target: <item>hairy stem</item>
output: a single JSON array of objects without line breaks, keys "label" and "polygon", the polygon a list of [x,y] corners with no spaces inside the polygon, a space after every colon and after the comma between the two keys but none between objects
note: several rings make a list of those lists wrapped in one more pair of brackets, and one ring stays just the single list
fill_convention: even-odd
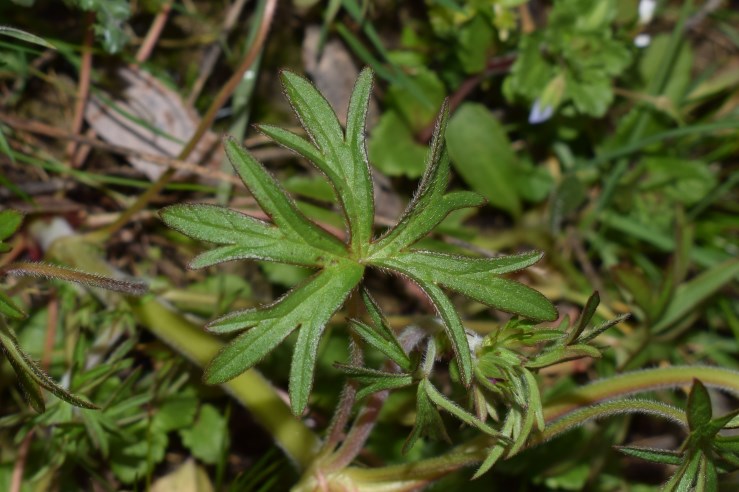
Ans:
[{"label": "hairy stem", "polygon": [[691,385],[694,379],[698,379],[707,386],[717,387],[733,394],[739,395],[739,372],[723,368],[704,366],[676,366],[672,367],[649,369],[627,373],[610,378],[599,380],[579,388],[548,404],[544,409],[544,417],[547,422],[553,421],[584,406],[592,405],[599,402],[628,395],[666,388],[671,388]]},{"label": "hairy stem", "polygon": [[74,269],[62,267],[48,263],[34,262],[17,262],[8,265],[0,269],[0,275],[5,274],[9,274],[17,276],[28,276],[48,278],[54,278],[123,293],[131,295],[143,295],[147,290],[147,284],[140,282],[122,280],[85,272]]},{"label": "hairy stem", "polygon": [[[530,448],[592,420],[620,414],[631,414],[636,413],[653,415],[665,418],[680,425],[687,425],[684,411],[660,402],[632,399],[603,401],[631,394],[690,385],[697,378],[706,385],[716,387],[739,396],[739,372],[721,368],[702,366],[679,366],[638,371],[595,382],[575,390],[544,408],[544,415],[548,426],[542,433],[531,440],[526,447]],[[411,490],[456,470],[483,461],[490,442],[488,436],[478,436],[441,456],[401,465],[370,469],[348,468],[333,476],[338,482],[346,481],[363,490],[373,490],[394,491]]]},{"label": "hairy stem", "polygon": [[634,399],[625,399],[606,402],[578,409],[560,418],[546,427],[544,431],[534,436],[533,440],[528,444],[527,448],[534,447],[587,422],[616,415],[633,414],[647,414],[664,418],[687,428],[687,418],[685,412],[675,407],[658,401]]}]

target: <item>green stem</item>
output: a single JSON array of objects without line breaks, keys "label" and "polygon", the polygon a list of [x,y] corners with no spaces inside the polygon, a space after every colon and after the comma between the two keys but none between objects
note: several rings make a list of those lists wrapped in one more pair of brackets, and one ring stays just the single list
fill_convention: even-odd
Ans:
[{"label": "green stem", "polygon": [[[603,402],[607,400],[631,394],[689,385],[697,378],[706,385],[717,387],[739,396],[739,372],[721,368],[701,366],[692,367],[679,366],[638,371],[598,381],[577,389],[544,408],[545,421],[549,424],[545,430],[528,444],[527,448],[535,446],[588,421],[618,414],[640,413],[660,416],[682,425],[686,425],[686,417],[683,411],[661,402],[629,399]],[[488,436],[479,436],[441,456],[408,464],[370,469],[348,468],[330,477],[340,483],[347,482],[363,490],[401,491],[413,489],[463,467],[477,463],[484,459],[489,442]]]},{"label": "green stem", "polygon": [[527,447],[532,447],[552,439],[557,436],[583,424],[591,420],[595,420],[611,416],[636,413],[658,416],[687,427],[687,418],[685,412],[675,407],[657,401],[634,399],[610,401],[579,409],[566,415],[547,426],[544,431],[534,437]]},{"label": "green stem", "polygon": [[690,385],[694,379],[698,379],[708,386],[718,387],[739,396],[739,372],[722,368],[703,366],[676,366],[674,367],[658,368],[632,372],[594,382],[577,389],[547,405],[544,410],[545,421],[550,422],[559,418],[584,406],[595,404],[605,400],[648,391]]},{"label": "green stem", "polygon": [[[293,416],[288,406],[279,396],[269,382],[257,370],[251,369],[221,386],[250,411],[256,421],[269,432],[277,444],[301,471],[309,467],[319,449],[320,443],[318,437],[298,419]],[[190,360],[201,367],[208,363],[218,352],[223,345],[221,341],[158,302],[152,296],[134,303],[132,308],[140,323],[147,327],[153,334]]]}]

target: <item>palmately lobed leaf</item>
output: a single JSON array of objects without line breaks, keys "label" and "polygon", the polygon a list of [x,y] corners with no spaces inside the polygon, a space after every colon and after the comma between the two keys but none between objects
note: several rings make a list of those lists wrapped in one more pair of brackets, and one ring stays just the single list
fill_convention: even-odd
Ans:
[{"label": "palmately lobed leaf", "polygon": [[[349,236],[345,243],[308,219],[270,173],[233,139],[225,140],[226,153],[240,177],[272,223],[262,221],[236,211],[208,205],[176,205],[162,210],[161,217],[169,226],[193,238],[214,243],[219,246],[195,257],[189,266],[200,268],[235,259],[253,259],[295,264],[321,269],[312,277],[269,306],[232,313],[208,324],[209,331],[220,333],[240,333],[225,346],[206,368],[205,381],[218,384],[234,377],[255,365],[295,330],[299,329],[290,372],[291,408],[296,415],[301,414],[309,401],[319,342],[327,323],[361,282],[367,266],[396,272],[415,280],[432,301],[442,319],[456,359],[462,381],[469,386],[474,371],[465,329],[455,307],[441,287],[456,291],[490,306],[536,319],[554,319],[556,310],[539,292],[500,276],[531,266],[542,256],[536,252],[492,259],[459,257],[409,249],[413,244],[427,235],[453,210],[483,205],[484,198],[469,191],[446,192],[450,170],[444,135],[449,113],[446,101],[442,107],[427,156],[425,172],[417,192],[398,223],[379,238],[373,239],[374,204],[372,179],[366,151],[365,126],[367,108],[372,90],[372,72],[366,68],[359,76],[350,101],[346,129],[342,129],[333,109],[307,79],[284,70],[281,77],[285,93],[311,141],[282,129],[266,125],[258,128],[267,136],[311,162],[331,183],[342,207]],[[412,363],[383,320],[378,308],[366,294],[365,302],[374,326],[358,322],[353,326],[362,338],[407,370]],[[419,397],[419,418],[425,422],[416,426],[409,442],[434,428],[439,418],[428,393],[422,392]],[[370,384],[372,391],[405,385],[410,376],[382,377]],[[431,391],[435,403],[457,411],[448,401]]]}]

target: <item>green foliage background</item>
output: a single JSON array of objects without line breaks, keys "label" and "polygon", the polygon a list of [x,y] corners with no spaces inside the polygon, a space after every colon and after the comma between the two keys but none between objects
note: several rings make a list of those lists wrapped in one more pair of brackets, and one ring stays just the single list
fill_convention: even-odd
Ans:
[{"label": "green foliage background", "polygon": [[[181,477],[196,490],[300,490],[384,487],[388,490],[732,490],[738,483],[739,305],[738,89],[739,15],[722,2],[541,0],[314,1],[280,2],[272,19],[272,0],[249,2],[12,1],[0,5],[0,430],[0,490],[178,490]],[[89,97],[113,106],[121,87],[115,71],[134,62],[205,116],[208,131],[231,135],[220,170],[166,178],[159,191],[115,149],[95,135],[72,127],[88,52],[92,54]],[[311,28],[319,31],[317,47],[336,67],[322,72],[300,54]],[[336,79],[363,65],[345,109],[331,106]],[[166,21],[151,56],[141,65],[135,55],[158,14]],[[77,164],[66,148],[78,133],[92,140],[92,152]],[[57,226],[67,231],[50,246],[45,238]],[[144,131],[149,123],[129,116],[129,124]],[[229,85],[245,59],[249,71]],[[95,34],[91,45],[83,46],[87,27]],[[207,166],[185,152],[178,159]]]}]

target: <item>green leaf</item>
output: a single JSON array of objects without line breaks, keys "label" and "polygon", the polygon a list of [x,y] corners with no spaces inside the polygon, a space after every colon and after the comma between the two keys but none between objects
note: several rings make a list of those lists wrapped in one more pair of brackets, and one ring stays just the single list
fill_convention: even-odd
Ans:
[{"label": "green leaf", "polygon": [[653,333],[660,333],[685,317],[699,305],[728,283],[739,275],[739,260],[732,259],[707,270],[691,280],[679,286],[662,316],[652,327]]},{"label": "green leaf", "polygon": [[[326,269],[267,308],[249,310],[233,313],[208,324],[208,330],[223,333],[254,327],[225,346],[206,368],[205,379],[210,384],[222,383],[239,375],[257,363],[299,326],[302,328],[294,352],[290,375],[290,392],[293,411],[298,415],[305,408],[312,383],[318,342],[322,332],[331,317],[343,304],[346,298],[362,277],[364,267],[348,262]],[[321,299],[319,304],[310,301]]]},{"label": "green leaf", "polygon": [[451,119],[446,135],[446,140],[451,158],[455,168],[470,187],[487,199],[490,204],[507,211],[515,217],[519,216],[521,212],[520,200],[512,184],[515,180],[515,174],[519,165],[518,160],[502,127],[495,117],[481,104],[466,103],[459,107]]},{"label": "green leaf", "polygon": [[613,446],[619,451],[627,455],[648,461],[663,464],[674,465],[676,466],[680,464],[682,460],[682,454],[674,451],[662,449],[650,448],[634,446]]},{"label": "green leaf", "polygon": [[420,64],[416,64],[408,69],[414,74],[404,77],[404,82],[391,84],[386,93],[386,99],[389,104],[394,107],[407,123],[412,133],[417,133],[425,129],[428,124],[432,122],[438,109],[443,103],[446,93],[444,85],[435,72]]},{"label": "green leaf", "polygon": [[594,291],[586,302],[576,324],[568,334],[564,344],[568,345],[580,337],[583,332],[594,315],[600,302],[600,297],[597,291]]},{"label": "green leaf", "polygon": [[97,409],[97,406],[71,393],[50,378],[20,347],[14,334],[1,316],[0,319],[0,347],[18,376],[27,398],[32,407],[38,412],[43,412],[45,408],[44,400],[38,387],[43,387],[59,398],[71,404],[81,408]]},{"label": "green leaf", "polygon": [[22,213],[11,209],[0,211],[0,242],[8,238],[17,231],[22,222],[24,217]]},{"label": "green leaf", "polygon": [[418,282],[420,286],[429,297],[444,322],[444,326],[446,334],[451,343],[455,356],[459,370],[462,383],[466,386],[470,385],[472,377],[472,360],[468,343],[465,329],[453,304],[440,288],[433,284],[425,283],[419,279],[413,279]]},{"label": "green leaf", "polygon": [[319,341],[324,329],[330,318],[343,304],[350,293],[362,278],[364,271],[362,266],[355,264],[350,264],[339,270],[339,267],[326,271],[334,276],[333,282],[319,294],[323,302],[320,306],[311,306],[308,312],[301,313],[304,320],[294,349],[289,382],[289,391],[292,411],[296,415],[300,415],[307,405],[313,383]]},{"label": "green leaf", "polygon": [[184,428],[179,431],[184,445],[191,451],[192,455],[201,461],[208,464],[217,464],[222,458],[228,442],[228,435],[227,421],[214,406],[207,404],[203,404],[200,409],[199,415],[194,425],[188,428]]},{"label": "green leaf", "polygon": [[494,308],[528,317],[533,319],[551,321],[557,318],[557,312],[550,302],[539,292],[520,283],[497,276],[495,272],[505,272],[519,270],[536,262],[542,255],[536,252],[512,257],[485,259],[466,258],[440,254],[413,251],[397,254],[391,259],[373,262],[380,266],[398,271],[419,282],[423,286],[433,284],[443,286]]},{"label": "green leaf", "polygon": [[706,388],[699,380],[694,379],[687,405],[687,413],[688,421],[691,431],[699,430],[707,425],[710,421],[712,417],[712,407],[710,397]]},{"label": "green leaf", "polygon": [[[480,15],[476,15],[471,21],[463,25],[459,31],[458,38],[458,44],[455,53],[466,73],[471,74],[476,74],[484,71],[494,42],[494,31],[491,24],[486,16]],[[496,18],[498,14],[496,11]]]},{"label": "green leaf", "polygon": [[283,234],[282,229],[236,211],[217,206],[201,204],[181,204],[168,207],[160,211],[160,217],[168,226],[193,238],[226,246],[207,251],[194,258],[190,264],[190,268],[202,268],[223,262],[239,259],[250,259],[271,261],[309,266],[323,266],[335,257],[332,252],[316,248],[300,239]]},{"label": "green leaf", "polygon": [[262,133],[284,147],[294,151],[314,164],[322,171],[328,175],[330,173],[336,176],[332,169],[326,167],[321,151],[312,144],[301,137],[284,129],[270,125],[257,125],[256,128]]},{"label": "green leaf", "polygon": [[491,436],[499,436],[498,432],[488,425],[450,400],[438,391],[428,379],[424,379],[420,384],[432,402],[451,414],[466,424],[476,428]]},{"label": "green leaf", "polygon": [[336,238],[307,219],[297,208],[295,204],[274,179],[239,143],[232,139],[226,139],[225,144],[227,155],[237,172],[260,206],[270,217],[288,239],[338,255],[343,255],[345,250],[343,243]]},{"label": "green leaf", "polygon": [[18,319],[22,319],[26,317],[26,313],[21,310],[12,300],[11,298],[1,291],[0,292],[0,314],[11,318]]},{"label": "green leaf", "polygon": [[374,326],[369,326],[357,320],[352,320],[352,329],[356,332],[369,344],[382,352],[400,367],[405,370],[410,370],[411,362],[392,331],[389,327],[377,304],[365,288],[362,292],[362,297]]},{"label": "green leaf", "polygon": [[371,346],[383,353],[399,366],[408,371],[410,367],[410,361],[405,353],[396,341],[388,339],[377,331],[379,330],[363,323],[360,321],[353,320],[351,325],[352,329],[359,335]]},{"label": "green leaf", "polygon": [[431,145],[426,158],[426,170],[416,193],[396,225],[370,246],[369,259],[388,257],[424,237],[452,211],[462,208],[481,206],[484,202],[481,196],[468,192],[456,192],[445,195],[449,174],[449,164],[444,136],[449,114],[447,101],[444,102],[437,120]]},{"label": "green leaf", "polygon": [[[508,448],[508,443],[501,440],[499,440],[494,443],[485,459],[473,476],[472,479],[477,479],[491,469],[506,452]],[[501,435],[510,437],[513,433],[513,430],[516,424],[516,412],[511,409],[506,417],[506,418],[501,429]]]},{"label": "green leaf", "polygon": [[413,376],[408,374],[380,371],[363,367],[359,367],[336,363],[335,365],[339,370],[348,375],[350,379],[355,380],[364,386],[357,392],[356,399],[360,400],[376,392],[409,386],[413,384]]},{"label": "green leaf", "polygon": [[178,394],[167,398],[157,409],[152,420],[152,429],[156,432],[167,433],[172,431],[191,427],[194,421],[197,412],[198,400],[196,397],[190,394]]},{"label": "green leaf", "polygon": [[321,176],[313,176],[295,175],[285,180],[284,185],[287,190],[294,194],[310,198],[314,200],[330,204],[336,202],[335,192],[331,185]]},{"label": "green leaf", "polygon": [[56,50],[56,47],[44,39],[35,35],[22,30],[7,26],[0,26],[0,35],[2,35],[10,37],[51,49]]},{"label": "green leaf", "polygon": [[367,108],[372,86],[372,71],[365,68],[358,78],[350,101],[345,138],[335,114],[326,100],[306,79],[287,71],[282,72],[282,79],[286,94],[304,127],[322,153],[323,157],[320,162],[314,162],[328,177],[335,187],[346,216],[351,237],[352,250],[361,253],[371,239],[374,214],[373,189],[366,153],[364,135]]},{"label": "green leaf", "polygon": [[403,454],[408,452],[421,437],[428,437],[436,439],[442,439],[450,443],[450,439],[446,431],[442,420],[436,407],[429,397],[424,384],[419,384],[417,390],[416,415],[415,424],[402,449]]},{"label": "green leaf", "polygon": [[614,326],[630,318],[631,315],[627,313],[618,316],[612,320],[607,321],[588,331],[580,336],[577,340],[577,344],[585,344],[591,341],[601,334],[609,329]]},{"label": "green leaf", "polygon": [[399,115],[393,111],[387,111],[382,115],[372,131],[368,144],[369,155],[374,166],[388,176],[406,176],[410,178],[416,178],[422,175],[424,171],[424,161],[427,149],[418,143],[411,131]]}]

